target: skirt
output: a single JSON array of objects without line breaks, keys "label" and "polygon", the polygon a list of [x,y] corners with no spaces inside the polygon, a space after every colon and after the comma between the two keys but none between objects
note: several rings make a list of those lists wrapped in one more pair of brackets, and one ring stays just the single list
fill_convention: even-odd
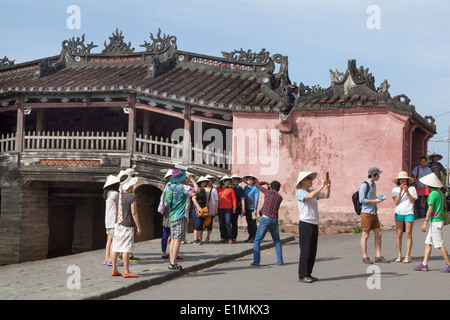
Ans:
[{"label": "skirt", "polygon": [[114,233],[113,246],[112,251],[117,252],[130,252],[130,254],[133,250],[134,238],[135,227],[126,227],[116,223]]}]

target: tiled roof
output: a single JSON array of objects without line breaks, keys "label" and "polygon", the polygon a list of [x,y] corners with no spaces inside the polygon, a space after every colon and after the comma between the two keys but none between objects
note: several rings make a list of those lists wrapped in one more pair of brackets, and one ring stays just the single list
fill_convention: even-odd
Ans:
[{"label": "tiled roof", "polygon": [[[177,50],[176,37],[163,35],[159,31],[156,37],[150,35],[152,42],[140,45],[147,50],[135,53],[131,45],[124,42],[124,37],[117,30],[110,38],[110,42],[101,53],[91,53],[92,48],[98,47],[92,43],[84,44],[84,37],[63,41],[61,55],[16,65],[6,57],[0,60],[0,107],[15,105],[18,94],[33,95],[52,95],[65,96],[87,94],[113,94],[134,93],[145,98],[181,105],[187,104],[211,112],[215,112],[229,117],[234,111],[253,112],[279,112],[284,118],[292,110],[323,110],[341,108],[349,108],[386,107],[397,113],[409,115],[427,131],[435,132],[434,118],[420,116],[404,94],[392,98],[388,91],[389,86],[386,80],[379,88],[375,88],[375,80],[371,73],[362,67],[357,68],[355,60],[349,60],[348,68],[345,74],[331,71],[331,87],[311,95],[311,89],[301,84],[299,90],[299,96],[292,105],[289,99],[288,57],[278,54],[272,55],[263,49],[258,53],[242,50],[230,52],[222,52],[222,58]],[[275,73],[275,65],[279,63],[279,72]]]},{"label": "tiled roof", "polygon": [[[127,47],[126,53],[120,53],[120,46],[107,52],[97,53],[90,52],[94,45],[86,46],[83,39],[64,41],[61,55],[18,65],[8,65],[0,70],[0,100],[19,93],[34,94],[57,94],[113,92],[136,92],[141,95],[153,97],[163,100],[171,100],[214,109],[249,109],[264,106],[266,111],[279,111],[280,102],[284,99],[276,93],[279,75],[273,73],[275,60],[268,56],[263,60],[252,60],[248,55],[243,58],[244,52],[235,51],[226,58],[211,57],[177,50],[176,43],[165,36],[161,38],[159,33],[157,38],[150,37],[155,41],[166,44],[157,51],[146,42],[146,52],[134,52]],[[123,42],[123,37],[116,31],[116,38]],[[262,88],[266,86],[265,92],[273,91],[273,94],[264,94]],[[264,49],[260,52],[267,55]],[[116,40],[111,39],[111,44]]]}]

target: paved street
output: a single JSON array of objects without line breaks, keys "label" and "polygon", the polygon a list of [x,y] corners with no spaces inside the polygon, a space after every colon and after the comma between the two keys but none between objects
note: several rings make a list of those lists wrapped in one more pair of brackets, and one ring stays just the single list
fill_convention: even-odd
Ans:
[{"label": "paved street", "polygon": [[[414,242],[412,255],[413,261],[408,264],[392,262],[388,264],[376,263],[371,266],[361,263],[360,235],[346,234],[319,236],[319,251],[313,275],[320,279],[312,284],[299,283],[297,275],[299,250],[298,239],[283,246],[285,266],[276,266],[275,249],[266,250],[262,255],[262,267],[250,267],[252,255],[247,256],[204,270],[119,298],[120,299],[180,299],[191,300],[214,299],[220,300],[235,299],[265,300],[278,299],[290,300],[317,299],[385,299],[389,300],[418,299],[450,299],[450,274],[438,272],[446,265],[438,249],[434,249],[431,256],[429,273],[414,271],[413,266],[418,264],[423,258],[425,233],[419,230],[424,220],[420,218],[415,224],[413,236]],[[396,259],[395,230],[385,230],[383,234],[383,246],[382,253],[388,261]],[[369,239],[369,254],[374,254],[373,235]],[[445,233],[445,243],[450,244],[450,229],[446,227]],[[373,271],[381,272],[381,277],[377,279]]]},{"label": "paved street", "polygon": [[[138,279],[127,279],[111,276],[111,268],[102,265],[104,249],[70,256],[6,266],[0,266],[0,300],[67,300],[100,299],[141,300],[145,299],[170,300],[234,300],[239,299],[265,301],[273,300],[332,299],[385,299],[389,300],[408,299],[449,299],[450,275],[439,272],[445,263],[438,249],[433,249],[429,273],[413,271],[413,266],[419,263],[423,256],[425,234],[419,230],[424,220],[420,219],[415,224],[413,235],[414,243],[411,263],[374,264],[371,269],[361,262],[360,235],[345,234],[319,236],[319,250],[313,274],[321,280],[312,284],[298,283],[297,278],[298,259],[299,251],[298,242],[292,235],[282,234],[283,241],[284,266],[277,266],[275,262],[275,251],[269,233],[263,243],[266,248],[262,254],[262,267],[249,267],[252,260],[252,245],[242,242],[246,237],[245,231],[240,233],[237,244],[219,244],[216,237],[212,243],[199,246],[192,244],[181,245],[181,253],[184,258],[181,262],[187,271],[183,273],[167,270],[168,261],[160,257],[160,239],[137,243],[135,252],[143,261],[131,264],[131,271],[140,275]],[[385,230],[383,234],[383,255],[390,260],[396,257],[395,230]],[[450,228],[444,227],[444,240],[448,247],[450,243]],[[373,234],[369,240],[369,253],[374,259]],[[192,241],[192,233],[187,237]],[[382,275],[377,280],[376,274]]]}]

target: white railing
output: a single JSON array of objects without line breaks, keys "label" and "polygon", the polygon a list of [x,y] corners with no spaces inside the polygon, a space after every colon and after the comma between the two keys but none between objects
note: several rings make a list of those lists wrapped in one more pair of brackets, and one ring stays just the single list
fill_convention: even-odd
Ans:
[{"label": "white railing", "polygon": [[126,141],[127,137],[125,132],[110,133],[108,132],[58,132],[29,132],[24,134],[23,141],[23,151],[47,151],[51,150],[56,151],[78,151],[82,152],[87,151],[103,151],[126,152]]},{"label": "white railing", "polygon": [[16,137],[15,133],[11,133],[6,135],[2,134],[0,138],[0,152],[7,152],[14,151],[15,149],[15,145]]},{"label": "white railing", "polygon": [[[0,152],[6,152],[17,151],[26,152],[49,151],[96,152],[113,152],[126,153],[128,149],[127,146],[127,132],[60,132],[56,132],[24,132],[21,150],[17,150],[17,137],[15,133],[1,135],[0,140]],[[181,162],[191,164],[203,164],[225,169],[231,170],[232,157],[231,152],[226,150],[194,147],[190,144],[188,152],[183,154],[183,141],[175,141],[168,138],[138,135],[134,134],[133,139],[133,153],[144,155],[151,155],[169,158],[175,162]]]}]

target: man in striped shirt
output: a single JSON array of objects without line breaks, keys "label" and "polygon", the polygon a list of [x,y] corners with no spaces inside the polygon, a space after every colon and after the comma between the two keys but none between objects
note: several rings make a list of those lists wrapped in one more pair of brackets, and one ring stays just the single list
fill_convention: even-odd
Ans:
[{"label": "man in striped shirt", "polygon": [[265,182],[257,182],[256,185],[259,191],[263,193],[265,198],[263,206],[261,210],[262,217],[257,230],[254,242],[254,260],[251,266],[259,266],[260,262],[260,243],[264,238],[267,231],[269,231],[275,244],[277,259],[277,265],[283,265],[282,246],[279,234],[278,219],[278,210],[283,199],[281,195],[278,193],[281,187],[279,181],[272,181],[268,189],[261,187],[267,183]]}]

